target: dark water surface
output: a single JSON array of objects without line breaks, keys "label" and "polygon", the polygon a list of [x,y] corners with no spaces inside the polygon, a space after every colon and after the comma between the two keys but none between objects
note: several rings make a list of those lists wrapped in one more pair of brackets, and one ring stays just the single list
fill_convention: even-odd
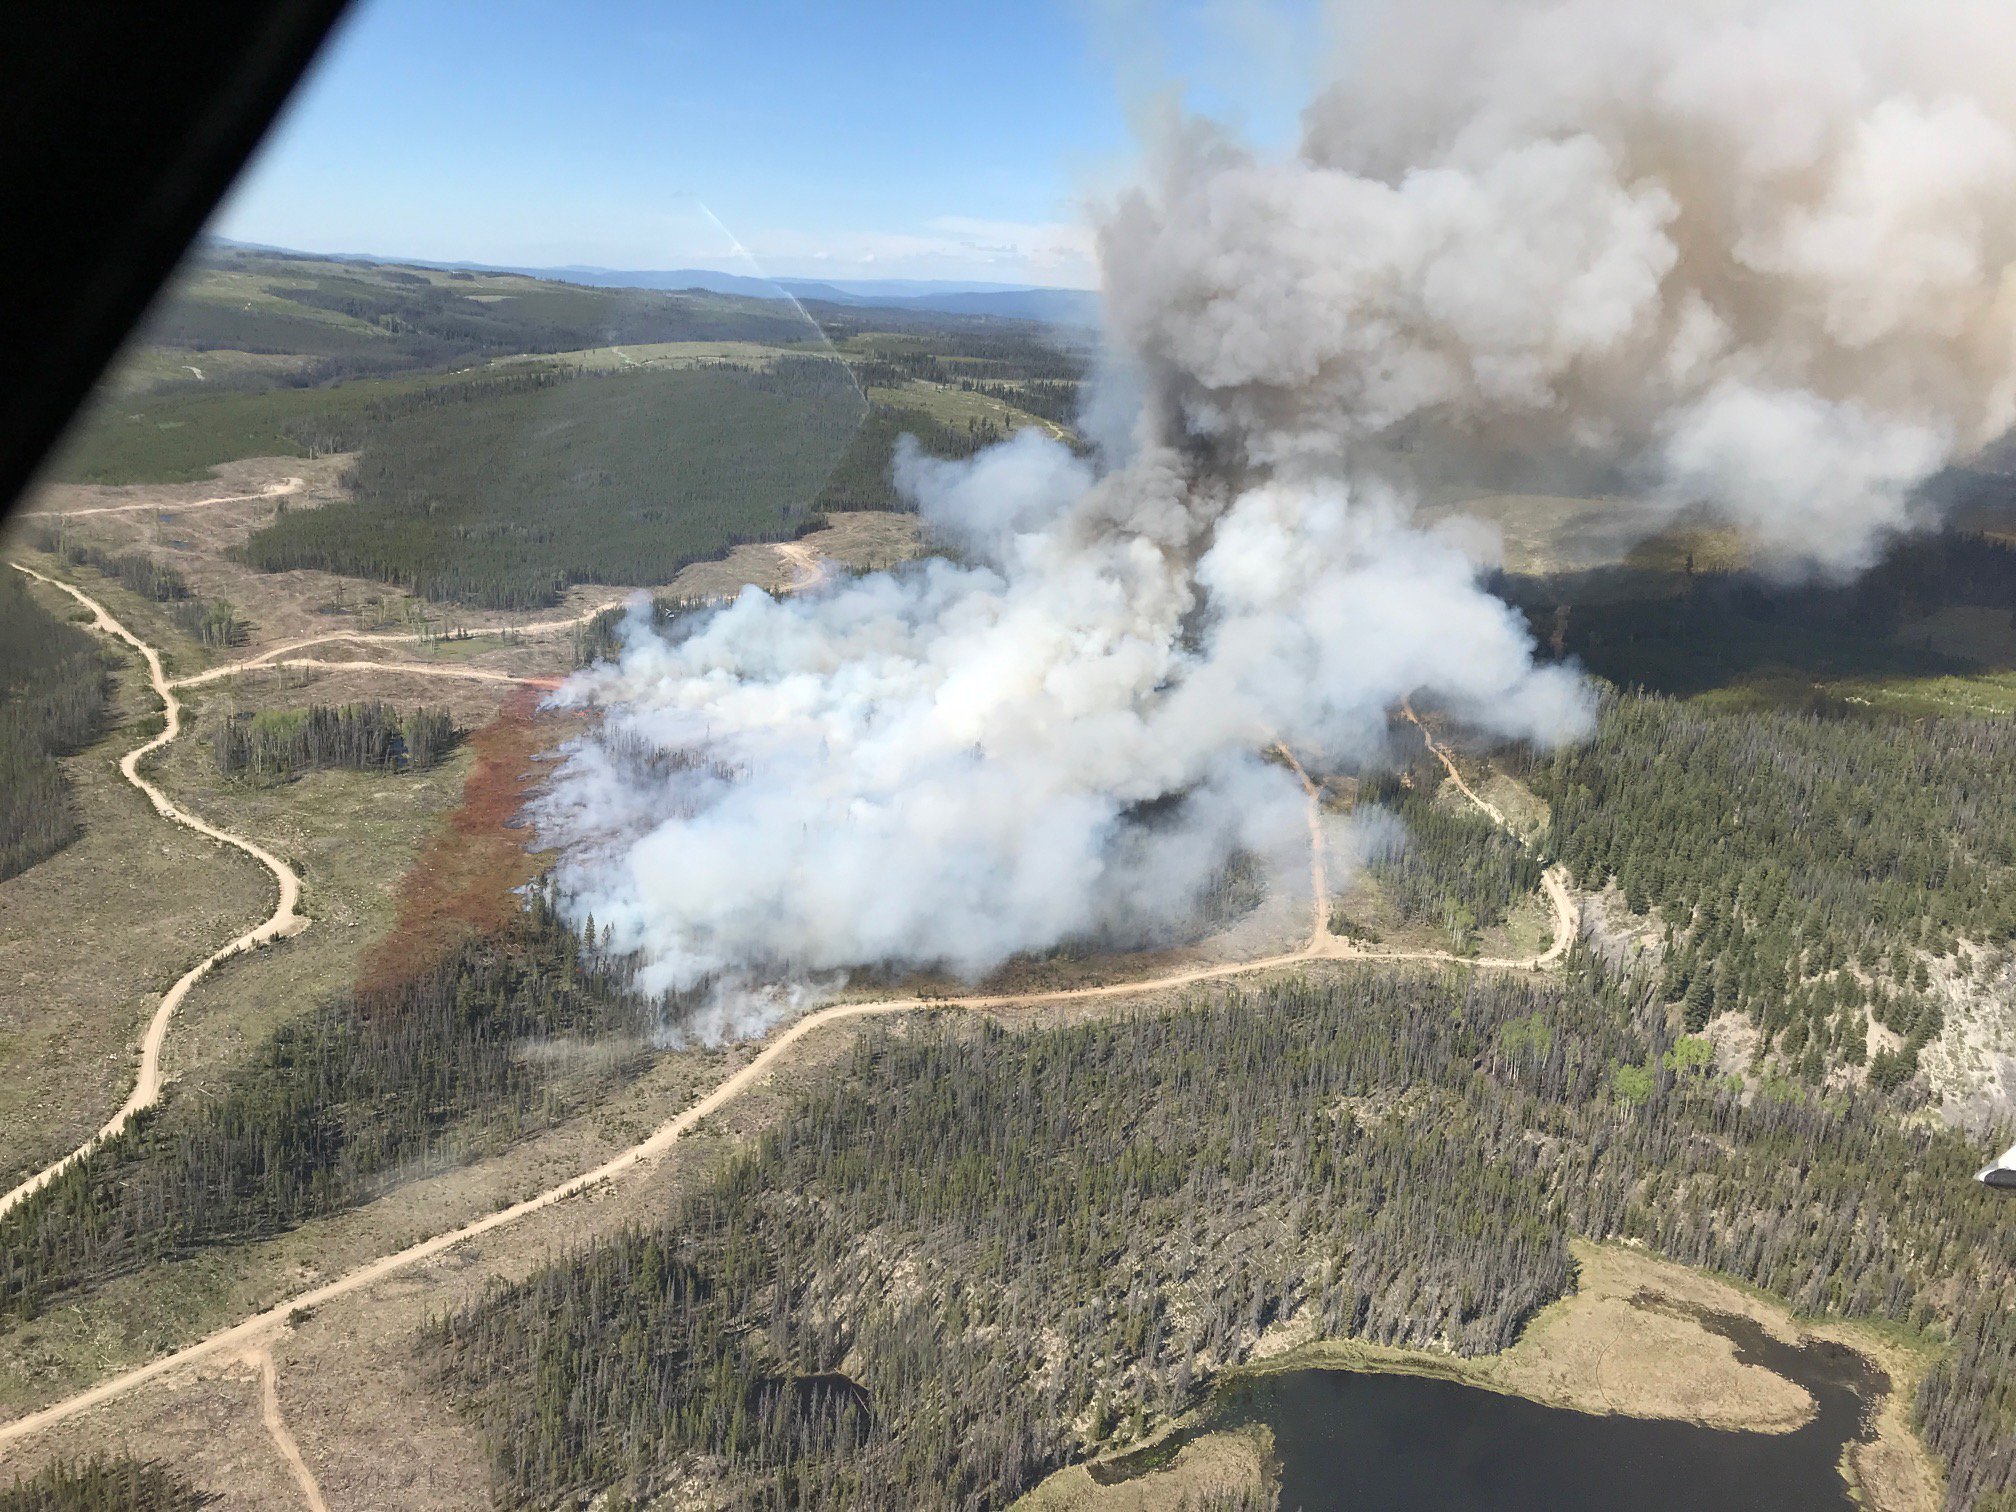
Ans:
[{"label": "dark water surface", "polygon": [[1283,1475],[1280,1506],[1287,1512],[1372,1512],[1389,1508],[1423,1512],[1583,1512],[1631,1508],[1631,1512],[1844,1511],[1855,1506],[1837,1467],[1846,1444],[1857,1436],[1889,1383],[1865,1358],[1835,1344],[1784,1345],[1744,1319],[1707,1314],[1700,1321],[1735,1341],[1739,1359],[1771,1369],[1803,1385],[1818,1405],[1815,1418],[1791,1434],[1730,1432],[1676,1422],[1576,1413],[1440,1379],[1315,1369],[1245,1378],[1222,1389],[1209,1414],[1208,1429],[1260,1422],[1272,1429]]}]

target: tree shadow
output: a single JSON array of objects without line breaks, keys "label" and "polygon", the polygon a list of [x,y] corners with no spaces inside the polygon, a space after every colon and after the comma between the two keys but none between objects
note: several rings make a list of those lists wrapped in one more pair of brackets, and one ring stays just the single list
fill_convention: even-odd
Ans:
[{"label": "tree shadow", "polygon": [[1691,556],[1674,563],[1644,553],[1622,564],[1566,573],[1497,576],[1492,589],[1525,614],[1544,655],[1576,661],[1611,682],[1683,697],[1730,689],[1775,705],[1840,703],[1825,685],[1850,680],[1973,676],[2016,668],[2016,543],[1986,532],[1952,529],[1897,540],[1871,570],[1848,582],[1785,583],[1751,570],[1697,570]]}]

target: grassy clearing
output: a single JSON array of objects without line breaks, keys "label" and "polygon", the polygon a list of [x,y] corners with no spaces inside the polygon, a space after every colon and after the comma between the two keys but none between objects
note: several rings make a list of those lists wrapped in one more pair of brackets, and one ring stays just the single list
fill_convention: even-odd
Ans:
[{"label": "grassy clearing", "polygon": [[678,368],[730,363],[754,366],[771,364],[780,358],[796,355],[818,355],[785,346],[740,341],[647,342],[617,346],[604,346],[547,354],[517,355],[496,359],[493,365],[506,368],[530,362],[552,361],[591,371],[613,371],[657,367]]},{"label": "grassy clearing", "polygon": [[1033,415],[991,396],[916,380],[897,388],[878,387],[867,390],[870,400],[920,414],[945,426],[962,430],[971,425],[992,424],[1004,438],[1032,425],[1050,434],[1050,427]]},{"label": "grassy clearing", "polygon": [[1183,1444],[1168,1465],[1112,1485],[1101,1485],[1082,1464],[1062,1469],[1012,1504],[1011,1512],[1191,1512],[1203,1508],[1233,1508],[1243,1505],[1274,1507],[1279,1483],[1272,1463],[1272,1435],[1257,1425],[1231,1431],[1204,1434]]},{"label": "grassy clearing", "polygon": [[445,366],[454,361],[503,353],[580,349],[621,341],[747,340],[794,344],[817,333],[798,312],[768,302],[715,294],[587,287],[517,275],[413,268],[234,249],[206,252],[184,275],[142,335],[159,346],[200,351],[226,347],[324,357],[323,369],[335,376],[353,375],[360,361],[386,367]]},{"label": "grassy clearing", "polygon": [[301,372],[314,361],[309,357],[284,353],[248,352],[223,348],[198,352],[167,347],[141,346],[122,357],[107,379],[114,394],[143,395],[169,389],[204,391],[210,387],[260,386],[264,383],[284,383],[289,375]]},{"label": "grassy clearing", "polygon": [[[1439,1352],[1333,1339],[1297,1342],[1233,1374],[1256,1374],[1315,1367],[1416,1374],[1446,1379],[1578,1411],[1680,1419],[1710,1427],[1763,1432],[1790,1432],[1810,1417],[1811,1399],[1802,1388],[1760,1367],[1738,1364],[1732,1343],[1685,1314],[1658,1308],[1661,1300],[1752,1319],[1778,1338],[1793,1342],[1801,1333],[1789,1310],[1749,1288],[1736,1287],[1621,1245],[1577,1243],[1573,1247],[1578,1269],[1576,1290],[1538,1312],[1512,1347],[1499,1353],[1467,1359]],[[1614,1348],[1620,1337],[1631,1340],[1627,1350]]]},{"label": "grassy clearing", "polygon": [[2016,715],[2016,671],[1985,671],[1978,674],[1886,679],[1849,679],[1818,684],[1819,692],[1843,702],[1913,717],[1964,715]]}]

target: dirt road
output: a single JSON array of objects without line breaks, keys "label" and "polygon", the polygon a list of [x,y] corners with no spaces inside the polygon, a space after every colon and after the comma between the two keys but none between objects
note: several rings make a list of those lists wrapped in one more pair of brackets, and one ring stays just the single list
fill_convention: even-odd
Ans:
[{"label": "dirt road", "polygon": [[[1551,966],[1563,958],[1580,929],[1580,910],[1573,897],[1566,868],[1556,863],[1542,873],[1542,888],[1550,903],[1554,917],[1554,938],[1548,950],[1527,963],[1535,967]],[[1463,777],[1447,747],[1439,742],[1411,707],[1411,701],[1402,701],[1402,713],[1421,733],[1428,750],[1435,755],[1461,793],[1500,828],[1517,839],[1528,851],[1532,849],[1531,841],[1514,827],[1499,809],[1476,793]],[[1499,962],[1480,962],[1479,964],[1512,964]]]},{"label": "dirt road", "polygon": [[[340,643],[363,645],[417,644],[441,638],[434,632],[338,631],[278,644],[248,658],[175,680],[170,686],[181,688],[203,686],[246,672],[274,666],[310,667],[320,665],[352,669],[376,664],[356,662],[322,663],[293,655],[316,646]],[[632,595],[625,594],[568,617],[470,630],[471,637],[549,635],[586,625],[603,613],[623,607]],[[806,593],[826,581],[830,574],[829,564],[808,546],[796,541],[773,544],[773,550],[794,575],[778,594]],[[498,681],[513,681],[503,674],[442,670],[434,675],[478,677]],[[424,668],[408,664],[400,670],[422,672]],[[514,679],[539,685],[550,685],[539,679]]]},{"label": "dirt road", "polygon": [[788,594],[803,593],[822,584],[828,576],[828,567],[825,560],[800,541],[775,543],[774,549],[781,560],[793,570],[794,578],[779,591]]},{"label": "dirt road", "polygon": [[[412,644],[427,638],[422,633],[339,633],[283,644],[245,660],[169,681],[158,651],[131,632],[100,603],[76,587],[16,562],[10,565],[32,579],[63,591],[93,614],[93,627],[126,643],[144,658],[153,690],[164,704],[163,731],[121,759],[121,775],[148,798],[159,815],[254,857],[274,876],[279,898],[270,918],[205,957],[175,982],[159,1002],[142,1036],[139,1068],[132,1091],[115,1115],[79,1147],[0,1195],[1,1216],[126,1127],[133,1115],[158,1101],[162,1090],[160,1059],[175,1014],[195,984],[223,960],[307,928],[308,919],[299,912],[300,878],[288,864],[250,839],[222,830],[178,807],[138,771],[141,762],[179,737],[182,711],[175,689],[208,685],[252,670],[287,667],[459,679],[555,690],[558,678],[521,676],[454,664],[335,661],[287,656],[289,652],[331,642]],[[802,592],[826,579],[826,564],[811,549],[793,541],[775,548],[797,575],[783,592]],[[578,627],[625,600],[614,600],[574,616],[510,627],[515,634],[552,633]],[[302,480],[292,477],[259,493],[236,498],[276,497],[299,488]],[[152,506],[116,506],[76,513],[114,512]],[[219,498],[198,503],[233,502]]]},{"label": "dirt road", "polygon": [[62,590],[94,615],[93,627],[126,643],[144,658],[152,688],[162,702],[165,718],[162,731],[120,759],[121,776],[146,796],[160,816],[238,850],[258,861],[274,878],[279,896],[269,918],[208,955],[179,978],[160,1000],[142,1036],[138,1074],[131,1093],[116,1114],[77,1149],[0,1196],[1,1215],[125,1127],[134,1114],[158,1101],[161,1091],[160,1058],[173,1017],[192,987],[221,961],[304,929],[309,921],[298,910],[301,882],[291,867],[256,842],[221,829],[177,807],[164,792],[139,773],[141,761],[178,738],[182,709],[166,678],[158,651],[138,638],[100,604],[76,588],[14,562],[15,569],[40,582]]},{"label": "dirt road", "polygon": [[262,1422],[301,1492],[303,1501],[311,1512],[330,1512],[319,1487],[282,1415],[278,1398],[277,1375],[270,1348],[262,1344],[249,1349],[242,1358],[257,1373],[261,1394]]},{"label": "dirt road", "polygon": [[309,658],[288,659],[229,664],[170,684],[173,688],[207,685],[241,673],[281,668],[314,669],[329,671],[365,671],[426,677],[468,680],[555,689],[562,680],[556,677],[535,677],[509,674],[488,669],[451,664],[365,661],[361,660],[339,661]]},{"label": "dirt road", "polygon": [[[364,666],[370,663],[324,663],[295,657],[291,654],[324,644],[417,644],[441,637],[427,632],[385,632],[341,631],[283,643],[241,661],[221,665],[174,681],[171,686],[178,688],[202,686],[249,671],[274,666]],[[626,599],[614,599],[567,618],[470,631],[472,637],[551,634],[580,627],[606,611],[624,606]],[[487,673],[491,679],[511,681],[507,676]]]},{"label": "dirt road", "polygon": [[289,477],[276,484],[268,485],[255,493],[215,497],[171,504],[145,503],[91,507],[67,510],[31,511],[29,518],[52,519],[147,511],[171,514],[223,504],[275,499],[294,495],[305,485],[301,477]]},{"label": "dirt road", "polygon": [[[1363,949],[1330,933],[1320,789],[1285,746],[1277,747],[1305,788],[1311,848],[1312,931],[1307,943],[1295,951],[1250,962],[1203,967],[1145,980],[1043,992],[839,1004],[813,1012],[787,1026],[750,1061],[696,1103],[629,1150],[536,1196],[384,1257],[188,1346],[0,1428],[0,1454],[6,1446],[183,1367],[238,1349],[263,1372],[268,1426],[312,1508],[321,1497],[279,1415],[270,1357],[262,1342],[296,1309],[311,1309],[404,1271],[471,1239],[525,1218],[664,1156],[700,1122],[757,1083],[804,1037],[830,1025],[883,1015],[928,1010],[978,1010],[1135,996],[1329,959],[1406,962],[1441,962],[1499,969],[1542,970],[1563,958],[1580,923],[1561,868],[1550,868],[1544,882],[1555,911],[1556,937],[1546,953],[1527,959],[1465,958],[1438,951],[1378,952]],[[275,876],[280,898],[272,917],[207,957],[170,988],[147,1026],[135,1088],[118,1114],[84,1145],[0,1198],[2,1214],[120,1129],[161,1094],[159,1058],[173,1014],[195,982],[224,958],[306,927],[298,908],[301,881],[288,865],[248,839],[225,832],[178,808],[138,771],[141,761],[179,736],[182,709],[172,690],[271,665],[327,667],[541,685],[552,683],[475,668],[418,664],[274,659],[304,642],[170,684],[159,655],[83,591],[15,562],[22,573],[63,591],[92,613],[94,627],[121,640],[141,654],[166,715],[162,732],[121,758],[121,772],[164,817],[253,856]],[[1469,788],[1448,752],[1411,710],[1403,706],[1466,799],[1510,832],[1504,815]],[[778,550],[800,573],[786,591],[801,591],[824,579],[825,567],[807,547],[789,542]],[[419,640],[419,636],[324,636],[328,640]],[[583,617],[548,626],[579,624]]]}]

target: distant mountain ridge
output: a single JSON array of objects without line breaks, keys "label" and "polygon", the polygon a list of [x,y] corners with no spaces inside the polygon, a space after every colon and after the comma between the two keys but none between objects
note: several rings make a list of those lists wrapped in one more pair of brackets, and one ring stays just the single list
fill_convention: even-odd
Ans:
[{"label": "distant mountain ridge", "polygon": [[[671,291],[697,288],[714,293],[766,299],[790,298],[835,304],[1029,320],[1047,324],[1085,327],[1099,324],[1099,297],[1095,291],[979,282],[924,280],[823,280],[783,277],[773,279],[709,269],[623,270],[587,265],[537,267],[467,261],[448,262],[362,253],[336,253],[331,259],[455,270],[501,272],[598,287],[621,287]],[[226,245],[277,252],[294,250],[221,240]]]},{"label": "distant mountain ridge", "polygon": [[615,270],[592,267],[514,268],[502,270],[593,285],[668,290],[699,288],[712,292],[762,298],[790,297],[846,305],[912,309],[955,314],[993,315],[1058,324],[1090,326],[1098,323],[1099,299],[1094,291],[950,281],[908,280],[819,280],[785,277],[772,279],[694,268],[650,271]]}]

